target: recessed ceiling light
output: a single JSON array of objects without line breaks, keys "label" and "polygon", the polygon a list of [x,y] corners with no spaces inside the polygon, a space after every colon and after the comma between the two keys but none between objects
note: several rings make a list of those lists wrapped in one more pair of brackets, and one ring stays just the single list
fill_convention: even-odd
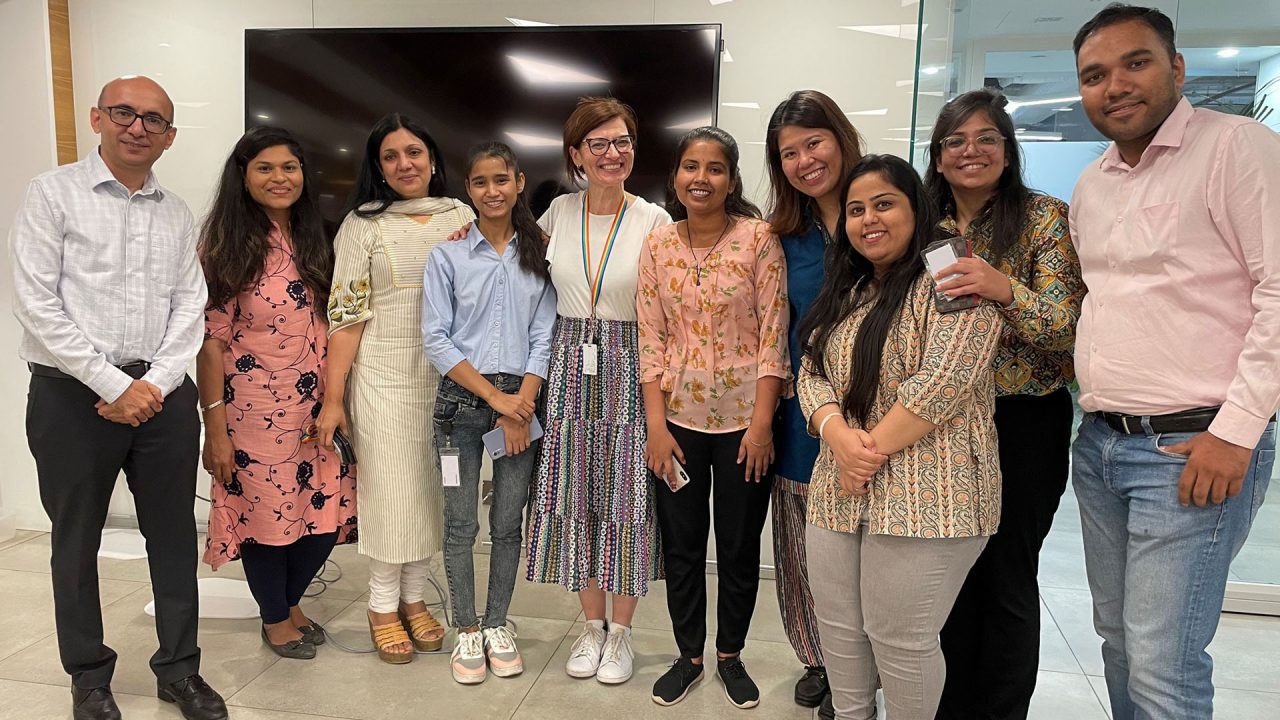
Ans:
[{"label": "recessed ceiling light", "polygon": [[731,0],[708,0],[710,5],[714,6],[724,4],[733,1]]},{"label": "recessed ceiling light", "polygon": [[1222,48],[1217,52],[1217,56],[1221,58],[1229,58],[1237,56],[1239,54],[1239,50],[1237,48],[1230,47],[1226,48]]},{"label": "recessed ceiling light", "polygon": [[889,37],[914,40],[918,32],[927,29],[928,25],[919,26],[915,24],[898,24],[896,25],[867,25],[837,26],[841,29]]},{"label": "recessed ceiling light", "polygon": [[921,69],[921,73],[929,75],[935,75],[939,73],[943,68],[943,66],[927,66]]},{"label": "recessed ceiling light", "polygon": [[878,108],[874,109],[851,111],[844,112],[846,116],[882,116],[887,114],[889,108]]},{"label": "recessed ceiling light", "polygon": [[1060,105],[1063,103],[1073,103],[1081,100],[1081,96],[1075,96],[1026,100],[1017,100],[1008,102],[1005,109],[1010,114],[1023,107],[1051,104]]},{"label": "recessed ceiling light", "polygon": [[760,109],[760,105],[755,102],[723,102],[720,104],[724,107],[747,109]]}]

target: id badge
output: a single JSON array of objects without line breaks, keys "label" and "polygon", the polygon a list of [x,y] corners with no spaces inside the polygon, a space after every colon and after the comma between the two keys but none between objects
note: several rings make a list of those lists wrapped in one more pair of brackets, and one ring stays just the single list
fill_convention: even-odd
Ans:
[{"label": "id badge", "polygon": [[438,450],[440,460],[443,483],[443,487],[456,487],[460,486],[460,452],[458,448],[450,447],[445,447]]},{"label": "id badge", "polygon": [[582,372],[584,376],[595,376],[598,372],[598,346],[593,343],[586,343],[582,345]]}]

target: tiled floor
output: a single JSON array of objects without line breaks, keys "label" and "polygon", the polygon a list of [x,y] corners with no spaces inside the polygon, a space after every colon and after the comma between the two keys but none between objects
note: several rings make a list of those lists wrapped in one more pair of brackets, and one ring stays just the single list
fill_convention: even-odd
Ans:
[{"label": "tiled floor", "polygon": [[[491,678],[478,687],[459,687],[448,676],[447,657],[424,655],[408,666],[387,666],[368,654],[347,654],[331,643],[310,663],[278,659],[259,644],[255,620],[206,620],[200,628],[204,676],[228,698],[235,720],[386,719],[420,717],[541,719],[572,716],[607,717],[616,712],[629,718],[716,718],[734,715],[717,680],[707,679],[679,706],[664,709],[649,701],[650,687],[673,657],[662,582],[641,604],[635,620],[636,677],[618,688],[569,678],[562,670],[581,618],[575,597],[554,587],[519,583],[511,611],[527,670],[514,679]],[[1099,642],[1092,629],[1074,496],[1068,491],[1042,555],[1042,651],[1040,676],[1030,716],[1044,720],[1107,720]],[[69,717],[68,680],[59,665],[53,632],[47,534],[25,532],[0,547],[0,719],[42,720]],[[145,561],[101,560],[101,583],[107,639],[120,655],[114,686],[126,719],[177,719],[175,709],[156,700],[147,660],[154,648],[153,621],[142,612],[150,597]],[[1280,716],[1280,619],[1226,614],[1214,645],[1217,715],[1232,720],[1270,720]],[[746,717],[806,720],[812,713],[793,704],[790,693],[799,668],[783,633],[772,581],[761,585],[755,620],[744,657],[763,694],[761,706]],[[334,552],[344,576],[317,598],[304,601],[304,608],[346,646],[369,647],[363,611],[367,571],[352,547]],[[1280,553],[1280,503],[1273,503],[1258,519],[1248,550],[1259,573]],[[477,553],[478,602],[483,602],[488,556]],[[238,576],[239,564],[232,563],[219,576]]]}]

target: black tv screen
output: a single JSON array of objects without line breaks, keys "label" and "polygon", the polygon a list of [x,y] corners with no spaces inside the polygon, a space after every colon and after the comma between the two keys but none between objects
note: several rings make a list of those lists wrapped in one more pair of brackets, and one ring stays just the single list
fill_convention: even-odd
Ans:
[{"label": "black tv screen", "polygon": [[245,126],[274,125],[293,132],[305,149],[324,216],[337,222],[349,197],[370,127],[387,112],[404,112],[423,124],[441,147],[449,194],[464,200],[465,155],[472,144],[497,139],[510,145],[519,157],[535,207],[550,202],[552,187],[568,185],[561,147],[562,126],[581,95],[611,95],[634,107],[639,120],[636,162],[627,189],[658,203],[665,198],[666,179],[679,137],[690,128],[715,122],[718,96],[720,25],[597,27],[326,29],[245,30]]}]

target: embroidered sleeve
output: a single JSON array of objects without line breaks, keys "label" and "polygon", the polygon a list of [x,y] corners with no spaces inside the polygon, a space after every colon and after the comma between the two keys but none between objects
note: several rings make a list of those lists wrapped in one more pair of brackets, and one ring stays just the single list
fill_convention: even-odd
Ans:
[{"label": "embroidered sleeve", "polygon": [[375,222],[351,214],[343,221],[334,242],[335,262],[332,287],[328,305],[329,331],[330,335],[342,329],[370,319],[373,315],[370,308],[371,286],[371,266],[372,250],[377,230]]},{"label": "embroidered sleeve", "polygon": [[1031,345],[1043,350],[1068,350],[1073,347],[1085,289],[1078,257],[1070,235],[1066,205],[1055,198],[1041,197],[1031,206],[1033,217],[1024,235],[1024,240],[1031,249],[1031,275],[1029,285],[1014,277],[1011,281],[1013,302],[999,310],[1017,335]]}]

